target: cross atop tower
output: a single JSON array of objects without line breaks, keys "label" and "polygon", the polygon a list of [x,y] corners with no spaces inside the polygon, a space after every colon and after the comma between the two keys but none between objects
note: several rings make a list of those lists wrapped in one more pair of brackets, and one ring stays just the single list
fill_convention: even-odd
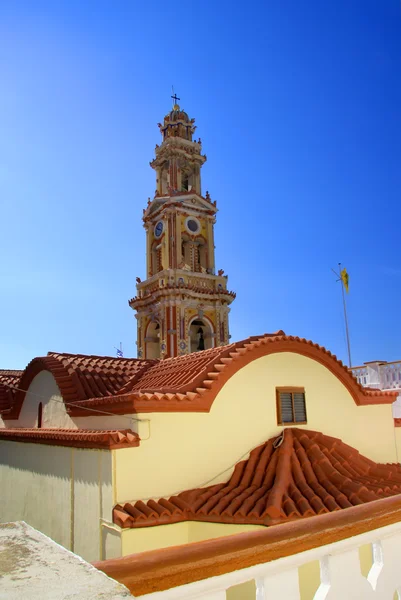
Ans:
[{"label": "cross atop tower", "polygon": [[172,89],[173,93],[173,95],[171,97],[173,101],[173,105],[176,105],[178,100],[180,100],[179,96],[178,98],[175,92],[174,94],[174,89]]}]

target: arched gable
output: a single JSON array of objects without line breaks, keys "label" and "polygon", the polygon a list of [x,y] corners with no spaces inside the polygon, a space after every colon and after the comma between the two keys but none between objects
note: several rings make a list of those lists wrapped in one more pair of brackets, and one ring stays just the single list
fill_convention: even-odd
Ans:
[{"label": "arched gable", "polygon": [[19,379],[13,402],[12,407],[3,413],[3,420],[14,420],[18,419],[27,392],[34,378],[43,371],[50,371],[59,389],[64,402],[67,406],[67,412],[71,413],[71,403],[80,402],[95,398],[103,399],[114,396],[118,393],[124,393],[126,388],[130,389],[145,370],[156,361],[146,360],[53,353],[49,353],[47,356],[34,358],[27,366]]},{"label": "arched gable", "polygon": [[77,403],[73,410],[74,415],[79,415],[81,406],[86,409],[104,407],[117,414],[155,412],[209,412],[220,390],[233,375],[249,363],[267,355],[284,352],[300,354],[319,363],[329,370],[345,387],[357,406],[373,404],[391,404],[396,400],[397,392],[374,390],[362,387],[353,376],[349,369],[328,350],[306,339],[287,335],[280,331],[275,334],[269,334],[259,337],[254,337],[228,346],[215,348],[180,357],[163,360],[148,368],[131,388],[131,394],[126,387],[126,394],[104,399],[92,400]]},{"label": "arched gable", "polygon": [[3,416],[5,420],[18,419],[27,392],[34,378],[42,371],[49,371],[53,376],[64,400],[68,401],[72,399],[76,400],[86,398],[82,394],[77,381],[64,367],[55,357],[50,355],[45,357],[38,357],[32,360],[24,370],[18,383],[18,387],[13,405],[9,413]]}]

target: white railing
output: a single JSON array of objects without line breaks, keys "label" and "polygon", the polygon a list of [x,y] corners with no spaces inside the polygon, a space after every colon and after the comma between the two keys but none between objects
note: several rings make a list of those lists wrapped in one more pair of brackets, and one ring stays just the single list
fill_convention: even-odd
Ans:
[{"label": "white railing", "polygon": [[[236,598],[243,600],[385,600],[401,599],[401,495],[332,513],[268,528],[264,531],[241,534],[175,548],[160,550],[95,564],[110,576],[127,585],[133,595],[144,600],[225,600],[230,597],[230,588],[249,582],[255,582]],[[320,563],[320,581],[311,587],[305,566],[316,561]],[[370,544],[372,557],[365,576],[360,560],[360,548]]]},{"label": "white railing", "polygon": [[380,366],[380,378],[384,389],[396,389],[401,388],[401,362],[395,362],[391,363],[387,363]]},{"label": "white railing", "polygon": [[397,389],[401,389],[401,361],[389,362],[375,362],[367,363],[363,366],[350,368],[352,373],[359,383],[365,387],[370,387],[384,390]]},{"label": "white railing", "polygon": [[362,367],[351,368],[352,373],[357,380],[359,384],[365,387],[367,387],[370,385],[368,384],[369,378],[368,371],[367,367],[362,366]]},{"label": "white railing", "polygon": [[[141,600],[226,600],[227,592],[231,587],[254,580],[255,584],[255,593],[243,591],[242,600],[302,600],[308,593],[302,593],[299,569],[315,560],[320,562],[320,584],[312,600],[391,600],[395,598],[401,599],[401,574],[399,566],[399,559],[401,547],[401,525],[393,525],[316,549],[300,553],[290,557],[255,566],[160,592],[140,596]],[[360,561],[359,548],[369,543],[372,545],[373,562],[367,578],[362,575]]]}]

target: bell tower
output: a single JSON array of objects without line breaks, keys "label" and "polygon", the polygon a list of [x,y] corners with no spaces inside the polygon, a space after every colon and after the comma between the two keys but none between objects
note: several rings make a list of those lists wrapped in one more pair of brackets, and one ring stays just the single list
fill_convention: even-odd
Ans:
[{"label": "bell tower", "polygon": [[147,278],[144,282],[137,278],[137,296],[128,302],[136,312],[138,334],[137,341],[139,358],[167,358],[230,343],[228,326],[229,304],[235,299],[235,294],[227,290],[227,278],[222,270],[215,272],[214,229],[217,209],[208,192],[202,197],[201,170],[207,156],[202,154],[201,140],[192,139],[196,128],[193,120],[176,104],[158,125],[163,139],[161,144],[156,146],[154,160],[149,164],[156,172],[156,188],[153,200],[148,199],[147,207],[143,212],[143,219],[146,235]]}]

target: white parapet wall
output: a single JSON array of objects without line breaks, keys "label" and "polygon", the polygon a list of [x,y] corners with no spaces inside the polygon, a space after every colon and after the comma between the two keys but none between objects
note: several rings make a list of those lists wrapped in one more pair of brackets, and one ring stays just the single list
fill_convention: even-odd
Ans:
[{"label": "white parapet wall", "polygon": [[9,441],[0,441],[0,488],[1,492],[0,515],[0,522],[23,520],[40,531],[47,535],[66,548],[75,552],[89,561],[121,555],[120,532],[111,523],[113,503],[112,494],[112,452],[106,450],[77,448]]}]

